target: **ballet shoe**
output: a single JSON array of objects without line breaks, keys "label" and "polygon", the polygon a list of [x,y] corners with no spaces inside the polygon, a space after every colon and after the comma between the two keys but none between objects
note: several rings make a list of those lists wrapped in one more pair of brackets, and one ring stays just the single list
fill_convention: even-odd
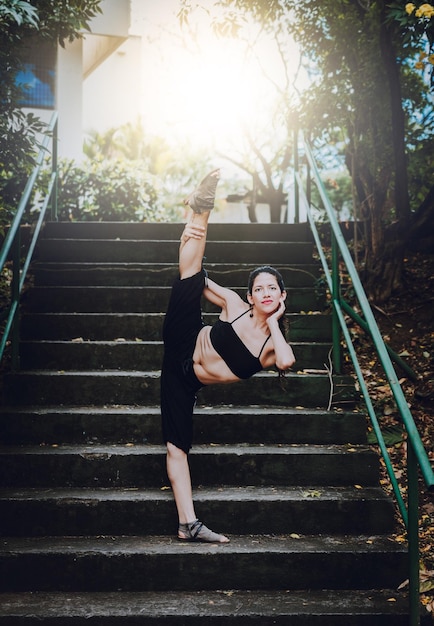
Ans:
[{"label": "ballet shoe", "polygon": [[230,540],[225,536],[214,532],[208,528],[200,521],[197,518],[194,522],[187,524],[180,523],[178,530],[178,540],[185,543],[188,542],[223,543],[229,543]]},{"label": "ballet shoe", "polygon": [[195,190],[184,200],[184,204],[189,206],[195,214],[200,214],[211,211],[214,207],[215,193],[218,181],[220,177],[220,169],[215,169],[206,176]]}]

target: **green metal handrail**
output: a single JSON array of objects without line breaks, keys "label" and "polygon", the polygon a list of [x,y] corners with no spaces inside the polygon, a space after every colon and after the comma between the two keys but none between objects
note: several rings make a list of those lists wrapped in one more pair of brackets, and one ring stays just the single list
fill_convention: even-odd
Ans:
[{"label": "green metal handrail", "polygon": [[[0,274],[8,261],[12,263],[12,275],[9,305],[5,312],[5,326],[0,343],[0,360],[2,359],[9,337],[11,341],[11,365],[13,370],[17,370],[19,366],[19,302],[29,267],[41,228],[49,205],[51,209],[51,220],[57,220],[57,137],[58,115],[55,111],[48,125],[32,172],[27,182],[20,200],[17,211],[8,232],[0,252]],[[51,174],[40,212],[25,259],[21,261],[21,250],[20,231],[26,208],[29,202],[36,182],[47,154],[51,154]]]},{"label": "green metal handrail", "polygon": [[[303,146],[307,164],[306,193],[298,169],[299,158],[295,163],[295,174],[296,188],[305,205],[308,218],[321,261],[333,304],[333,366],[340,374],[341,360],[340,332],[342,332],[359,382],[360,388],[397,502],[398,508],[407,530],[409,559],[409,582],[410,626],[420,626],[419,571],[419,498],[418,471],[419,467],[426,486],[430,490],[434,490],[434,473],[390,358],[406,369],[407,374],[414,378],[414,373],[385,345],[353,261],[323,183],[310,146],[303,138]],[[345,317],[344,312],[369,332],[394,398],[408,437],[407,453],[407,505],[406,505],[399,486],[372,401],[352,341]],[[312,179],[316,184],[331,227],[332,235],[332,256],[330,269],[310,206],[310,187]],[[341,297],[339,268],[340,259],[345,264],[363,315],[362,319]],[[296,144],[298,152],[298,140]]]}]

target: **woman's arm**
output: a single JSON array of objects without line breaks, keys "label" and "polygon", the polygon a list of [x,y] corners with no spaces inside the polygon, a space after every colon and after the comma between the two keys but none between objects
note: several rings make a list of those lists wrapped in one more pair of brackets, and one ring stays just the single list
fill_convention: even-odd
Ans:
[{"label": "woman's arm", "polygon": [[203,294],[206,299],[219,307],[226,312],[228,306],[228,302],[237,300],[241,300],[237,293],[228,288],[223,287],[207,277],[206,281],[206,285]]},{"label": "woman's arm", "polygon": [[287,342],[279,326],[279,319],[284,313],[286,308],[283,299],[282,299],[276,312],[267,318],[267,321],[273,344],[275,355],[275,364],[279,370],[285,370],[291,367],[295,362],[295,357],[291,347]]}]

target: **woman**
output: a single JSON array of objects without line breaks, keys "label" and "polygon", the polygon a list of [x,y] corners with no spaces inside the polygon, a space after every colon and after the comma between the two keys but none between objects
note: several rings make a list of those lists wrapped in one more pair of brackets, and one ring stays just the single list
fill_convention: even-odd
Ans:
[{"label": "woman", "polygon": [[[183,541],[194,541],[227,543],[229,539],[210,530],[197,519],[194,508],[188,458],[188,454],[192,444],[192,419],[197,391],[204,385],[230,383],[249,377],[264,368],[275,366],[284,371],[295,363],[294,353],[282,333],[279,322],[285,311],[286,292],[280,274],[269,266],[258,268],[250,275],[247,303],[233,291],[210,280],[202,267],[209,215],[214,205],[215,191],[219,177],[219,169],[208,175],[185,202],[192,210],[192,214],[182,233],[179,254],[179,277],[174,283],[163,329],[163,338],[165,347],[161,377],[161,405],[163,437],[167,447],[167,472],[172,488],[179,517],[178,538]],[[221,309],[219,320],[212,326],[203,325],[200,303],[202,295]]]}]

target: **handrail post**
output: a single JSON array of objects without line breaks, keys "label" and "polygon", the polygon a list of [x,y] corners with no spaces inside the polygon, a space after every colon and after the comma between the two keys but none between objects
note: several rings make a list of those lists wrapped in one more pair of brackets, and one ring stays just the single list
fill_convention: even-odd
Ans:
[{"label": "handrail post", "polygon": [[57,118],[53,128],[52,143],[52,172],[55,176],[54,186],[53,187],[51,201],[51,221],[57,221],[58,203],[58,178],[57,174],[58,162],[58,123]]},{"label": "handrail post", "polygon": [[408,539],[409,561],[409,593],[410,615],[410,626],[420,626],[420,606],[419,557],[419,505],[418,466],[416,456],[411,441],[407,440],[407,476],[408,498]]},{"label": "handrail post", "polygon": [[341,357],[340,324],[337,311],[334,304],[336,300],[340,304],[341,295],[340,290],[339,259],[339,251],[336,238],[334,232],[331,230],[332,258],[332,299],[333,303],[332,312],[332,342],[333,348],[332,357],[333,367],[336,374],[341,374],[341,365],[342,367]]},{"label": "handrail post", "polygon": [[299,211],[300,201],[300,195],[298,181],[299,163],[298,140],[298,131],[296,127],[294,130],[294,167],[294,223],[299,223],[300,219]]},{"label": "handrail post", "polygon": [[11,250],[12,254],[12,270],[11,293],[11,306],[16,307],[13,317],[11,337],[11,366],[13,371],[18,371],[19,367],[19,308],[17,304],[20,298],[20,277],[21,231],[20,226],[16,232]]},{"label": "handrail post", "polygon": [[306,168],[306,199],[308,206],[311,206],[312,186],[312,180],[311,171],[309,163],[307,163]]},{"label": "handrail post", "polygon": [[303,160],[305,161],[306,175],[306,200],[309,207],[311,206],[312,190],[312,177],[310,164],[309,160],[306,158]]}]

